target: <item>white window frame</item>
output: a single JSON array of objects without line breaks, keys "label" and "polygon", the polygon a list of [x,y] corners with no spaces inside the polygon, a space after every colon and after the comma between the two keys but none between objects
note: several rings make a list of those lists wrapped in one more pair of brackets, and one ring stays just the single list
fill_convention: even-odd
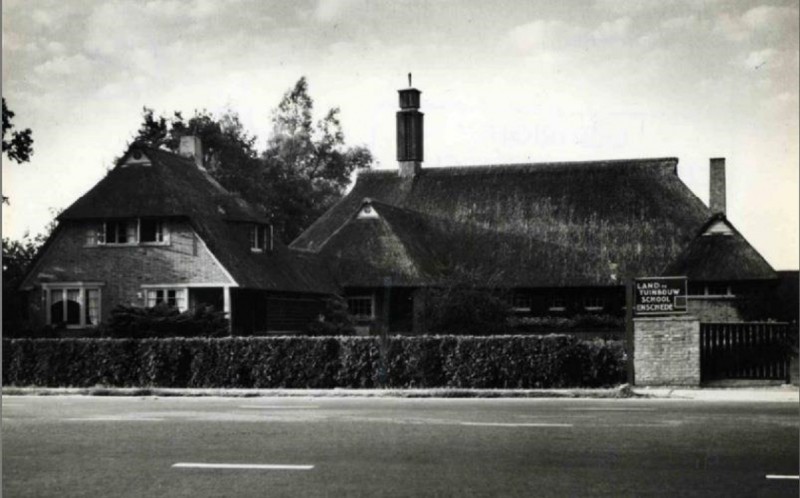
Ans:
[{"label": "white window frame", "polygon": [[[154,246],[161,246],[169,244],[169,234],[166,221],[162,218],[148,218],[148,220],[154,221],[160,229],[160,233],[161,240],[151,241],[141,241],[141,232],[142,218],[137,218],[137,242],[139,245]],[[159,233],[157,230],[157,236]]]},{"label": "white window frame", "polygon": [[[348,314],[354,318],[358,320],[373,320],[375,317],[375,295],[357,295],[355,296],[347,296],[346,299],[348,307]],[[368,300],[370,303],[370,315],[357,315],[352,313],[350,307],[350,300]]]},{"label": "white window frame", "polygon": [[[79,323],[65,325],[69,329],[76,329],[90,327],[98,325],[101,321],[102,313],[102,288],[105,284],[101,282],[61,282],[57,283],[46,283],[41,285],[43,289],[46,313],[46,323],[53,326],[51,307],[54,301],[52,295],[56,292],[62,293],[62,302],[66,304],[66,294],[68,290],[78,290],[78,302],[80,306]],[[98,292],[97,315],[97,324],[86,323],[86,315],[88,303],[86,295],[88,290],[95,290]],[[64,315],[66,317],[66,309]]]},{"label": "white window frame", "polygon": [[[176,308],[181,312],[187,311],[189,306],[189,296],[188,287],[184,286],[164,285],[142,285],[143,292],[142,296],[144,303],[144,307],[147,308],[155,307],[150,305],[150,293],[176,291]],[[164,296],[164,301],[166,301],[166,293]]]},{"label": "white window frame", "polygon": [[[87,241],[86,246],[124,247],[141,245],[142,246],[165,246],[170,244],[170,235],[167,221],[161,217],[154,220],[161,226],[161,241],[141,241],[141,226],[142,218],[122,218],[117,220],[104,220],[96,226],[91,227],[94,232],[94,237],[88,237],[92,241]],[[106,235],[109,223],[118,223],[123,221],[134,226],[133,237],[125,243],[116,242],[107,242]]]},{"label": "white window frame", "polygon": [[606,304],[604,298],[599,296],[588,296],[583,299],[584,310],[593,312],[600,311],[604,310]]},{"label": "white window frame", "polygon": [[550,304],[548,310],[554,312],[562,312],[566,311],[566,299],[559,297],[550,298]]},{"label": "white window frame", "polygon": [[[274,236],[272,224],[252,224],[249,229],[249,240],[251,252],[261,253],[268,249],[270,252],[273,248],[273,244]],[[259,239],[259,233],[261,233],[263,237]]]},{"label": "white window frame", "polygon": [[[532,307],[533,300],[532,296],[524,294],[513,294],[512,296],[511,303],[512,311],[522,313],[531,311]],[[518,305],[518,301],[527,301],[527,306]]]},{"label": "white window frame", "polygon": [[[732,291],[732,286],[729,284],[721,284],[713,285],[705,284],[703,291],[703,297],[714,298],[732,298],[736,296]],[[722,287],[720,286],[725,286],[726,290],[726,294],[711,294],[709,288],[713,286],[715,287],[717,286]]]}]

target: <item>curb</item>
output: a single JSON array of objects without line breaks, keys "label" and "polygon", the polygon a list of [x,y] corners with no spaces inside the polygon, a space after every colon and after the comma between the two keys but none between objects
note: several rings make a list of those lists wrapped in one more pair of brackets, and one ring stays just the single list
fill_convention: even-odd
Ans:
[{"label": "curb", "polygon": [[116,396],[139,397],[145,396],[164,397],[231,397],[238,398],[261,397],[322,397],[345,398],[580,398],[613,399],[648,397],[635,393],[626,386],[608,389],[463,389],[449,388],[427,389],[206,389],[184,388],[116,388],[100,386],[89,388],[4,387],[1,392],[5,396],[66,396]]}]

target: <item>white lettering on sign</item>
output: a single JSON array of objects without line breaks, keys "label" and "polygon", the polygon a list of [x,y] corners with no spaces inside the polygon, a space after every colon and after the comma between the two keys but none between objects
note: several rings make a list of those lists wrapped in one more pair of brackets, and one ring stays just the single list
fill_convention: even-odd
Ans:
[{"label": "white lettering on sign", "polygon": [[686,311],[685,304],[678,305],[677,298],[684,296],[686,293],[686,282],[685,278],[664,277],[659,278],[637,280],[635,283],[635,290],[634,311],[637,313],[651,313],[655,314],[664,313],[681,313]]}]

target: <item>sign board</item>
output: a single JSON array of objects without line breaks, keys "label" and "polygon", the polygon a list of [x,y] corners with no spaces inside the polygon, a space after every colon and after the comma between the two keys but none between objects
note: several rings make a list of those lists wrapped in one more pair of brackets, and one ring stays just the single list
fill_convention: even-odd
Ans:
[{"label": "sign board", "polygon": [[634,284],[634,302],[633,311],[636,316],[649,315],[665,315],[682,314],[687,312],[687,277],[648,277],[635,279]]}]

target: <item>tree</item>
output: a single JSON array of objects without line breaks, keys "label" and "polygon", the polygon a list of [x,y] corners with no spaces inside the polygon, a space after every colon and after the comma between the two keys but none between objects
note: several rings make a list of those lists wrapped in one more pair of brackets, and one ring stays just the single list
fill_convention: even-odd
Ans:
[{"label": "tree", "polygon": [[[2,151],[10,160],[21,164],[30,160],[33,153],[33,144],[32,131],[28,128],[21,131],[11,131],[14,127],[12,120],[16,114],[8,108],[5,99],[2,97]],[[2,196],[2,202],[8,204],[8,197]]]},{"label": "tree", "polygon": [[340,110],[332,107],[316,125],[313,121],[313,100],[309,94],[307,80],[302,76],[286,94],[272,114],[273,130],[263,157],[265,161],[273,196],[277,202],[272,214],[282,226],[285,238],[290,241],[297,236],[343,195],[351,180],[351,175],[356,169],[369,168],[373,160],[370,151],[364,147],[346,147],[339,117]]},{"label": "tree", "polygon": [[273,132],[264,151],[258,152],[255,147],[256,138],[245,130],[236,112],[230,110],[217,117],[207,111],[198,112],[188,121],[177,111],[171,117],[155,116],[153,110],[145,107],[143,111],[143,120],[135,139],[152,146],[177,151],[181,135],[195,134],[203,142],[204,164],[210,174],[227,189],[238,193],[250,203],[260,208],[271,218],[286,242],[290,242],[344,194],[354,170],[372,166],[372,155],[365,147],[346,147],[337,107],[329,110],[316,124],[313,120],[313,100],[308,93],[308,84],[303,76],[284,96],[272,114]]},{"label": "tree", "polygon": [[19,291],[19,287],[36,255],[42,246],[52,233],[57,225],[55,218],[61,211],[51,209],[51,214],[54,218],[47,226],[44,232],[32,237],[28,233],[24,234],[21,240],[14,240],[6,237],[2,237],[2,276],[3,280],[2,285],[3,327],[7,334],[17,331],[24,326],[25,310],[25,294]]},{"label": "tree", "polygon": [[2,117],[3,121],[2,128],[2,152],[6,154],[9,159],[18,163],[28,162],[33,152],[33,146],[32,132],[29,128],[22,131],[11,131],[14,127],[11,121],[16,114],[8,108],[5,99],[2,97]]},{"label": "tree", "polygon": [[255,147],[256,137],[248,134],[245,130],[236,112],[229,110],[218,117],[205,110],[197,112],[187,122],[180,112],[174,112],[172,118],[155,117],[153,110],[146,107],[143,110],[143,121],[134,140],[158,148],[165,148],[174,152],[178,150],[181,136],[194,135],[201,139],[203,147],[203,163],[209,173],[227,189],[239,193],[250,202],[264,209],[268,208],[261,194],[263,189],[262,184],[263,168]]}]

